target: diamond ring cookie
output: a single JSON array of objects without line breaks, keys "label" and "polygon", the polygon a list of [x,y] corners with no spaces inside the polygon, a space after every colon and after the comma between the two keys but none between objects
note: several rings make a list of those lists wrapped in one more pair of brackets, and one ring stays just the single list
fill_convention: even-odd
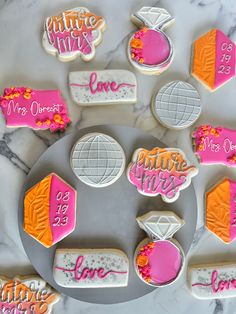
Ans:
[{"label": "diamond ring cookie", "polygon": [[154,114],[158,121],[166,127],[174,129],[181,129],[186,128],[190,126],[199,118],[201,111],[201,104],[200,97],[198,92],[191,84],[181,81],[174,81],[168,83],[160,89],[156,96],[153,97],[152,106],[152,110]]},{"label": "diamond ring cookie", "polygon": [[228,244],[235,240],[236,236],[236,214],[235,210],[236,202],[236,182],[227,178],[225,178],[219,182],[212,188],[206,192],[205,200],[206,220],[206,228],[220,239],[225,243]]},{"label": "diamond ring cookie", "polygon": [[225,128],[220,126],[214,127],[210,125],[201,125],[195,129],[192,135],[193,141],[193,148],[198,159],[201,164],[222,164],[231,167],[236,167],[236,130]]},{"label": "diamond ring cookie", "polygon": [[114,249],[56,249],[53,270],[54,279],[58,285],[68,288],[101,288],[124,287],[128,285],[129,267],[129,261],[126,255],[122,251]]},{"label": "diamond ring cookie", "polygon": [[43,314],[41,313],[50,314],[52,311],[53,305],[59,301],[60,295],[46,284],[41,278],[35,275],[30,276],[18,276],[11,279],[1,276],[0,277],[0,312],[5,314],[10,313],[26,313]]},{"label": "diamond ring cookie", "polygon": [[137,189],[139,193],[149,196],[154,196],[161,195],[164,202],[173,202],[177,200],[181,191],[189,186],[191,182],[191,178],[198,174],[198,169],[190,163],[181,150],[176,148],[162,148],[156,147],[150,150],[142,148],[136,150],[133,155],[132,160],[127,169],[127,175],[128,179]]},{"label": "diamond ring cookie", "polygon": [[136,219],[140,227],[148,234],[149,238],[142,241],[136,249],[134,257],[134,264],[136,272],[140,279],[149,285],[156,287],[162,287],[171,284],[178,279],[182,272],[185,261],[185,256],[183,250],[178,242],[171,237],[184,225],[184,221],[172,212],[164,211],[152,211]]},{"label": "diamond ring cookie", "polygon": [[102,71],[87,71],[71,72],[69,76],[69,84],[72,97],[75,102],[81,106],[102,105],[108,105],[126,103],[136,103],[137,99],[137,81],[135,75],[131,72],[127,70],[104,70]]},{"label": "diamond ring cookie", "polygon": [[150,7],[143,7],[131,17],[132,22],[141,28],[133,34],[128,43],[128,57],[132,65],[144,74],[160,74],[168,68],[173,60],[174,55],[173,46],[171,40],[164,32],[164,28],[174,21],[170,14],[164,8]]},{"label": "diamond ring cookie", "polygon": [[201,299],[218,299],[225,298],[236,297],[236,262],[229,262],[225,263],[200,265],[195,265],[189,266],[188,271],[188,275],[189,287],[191,292],[194,297]]},{"label": "diamond ring cookie", "polygon": [[89,61],[93,59],[95,55],[95,47],[98,46],[102,39],[102,34],[106,27],[106,24],[104,18],[91,12],[86,8],[82,7],[79,7],[63,12],[56,16],[47,17],[45,24],[45,30],[43,36],[43,46],[48,53],[58,57],[59,60],[65,62],[74,60],[80,55],[83,61]]},{"label": "diamond ring cookie", "polygon": [[35,90],[28,87],[11,87],[5,89],[2,96],[0,98],[0,107],[5,118],[7,127],[28,127],[37,130],[41,130],[50,129],[51,132],[64,131],[70,122],[71,122],[67,112],[67,106],[59,90]]},{"label": "diamond ring cookie", "polygon": [[233,77],[235,76],[235,64],[236,66],[235,57],[235,44],[220,30],[216,29],[212,29],[206,33],[196,40],[193,45],[192,68],[192,75],[209,89],[212,91],[214,91],[229,81]]},{"label": "diamond ring cookie", "polygon": [[74,146],[71,153],[71,166],[73,171],[78,178],[84,183],[90,186],[97,188],[104,187],[112,184],[119,179],[123,172],[125,168],[125,155],[123,150],[119,143],[114,139],[106,134],[98,133],[89,133],[78,140]]},{"label": "diamond ring cookie", "polygon": [[75,227],[76,217],[76,191],[67,183],[55,173],[51,173],[27,191],[26,192],[24,200],[24,231],[47,248],[59,242],[73,231]]}]

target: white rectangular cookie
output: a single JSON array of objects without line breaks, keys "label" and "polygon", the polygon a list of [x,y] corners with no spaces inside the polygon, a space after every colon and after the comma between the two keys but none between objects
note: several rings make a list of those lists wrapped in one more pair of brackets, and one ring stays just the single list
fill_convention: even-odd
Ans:
[{"label": "white rectangular cookie", "polygon": [[114,249],[57,249],[55,255],[53,270],[54,280],[58,285],[69,288],[94,288],[117,287],[122,287],[127,286],[128,282],[129,268],[129,262],[127,256],[122,251]]},{"label": "white rectangular cookie", "polygon": [[137,81],[135,75],[131,72],[127,70],[103,70],[99,71],[87,71],[71,72],[69,75],[69,84],[72,97],[74,101],[78,104],[82,106],[101,105],[106,105],[124,103],[135,103],[137,100]]},{"label": "white rectangular cookie", "polygon": [[216,299],[223,298],[236,297],[236,263],[224,263],[220,264],[204,265],[189,266],[189,283],[192,294],[197,298],[202,299]]}]

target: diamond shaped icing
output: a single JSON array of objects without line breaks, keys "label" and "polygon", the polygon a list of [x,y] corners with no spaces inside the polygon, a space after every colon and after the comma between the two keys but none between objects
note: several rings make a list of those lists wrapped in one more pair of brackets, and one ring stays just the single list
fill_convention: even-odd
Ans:
[{"label": "diamond shaped icing", "polygon": [[177,216],[177,215],[172,212],[164,211],[165,212],[157,211],[152,211],[142,216],[137,218],[137,221],[139,225],[151,238],[166,239],[172,238],[173,235],[184,225],[184,221]]},{"label": "diamond shaped icing", "polygon": [[136,16],[141,20],[142,20],[145,25],[150,27],[151,28],[159,28],[168,21],[172,19],[172,18],[168,11],[162,8],[154,7],[143,7],[134,15]]},{"label": "diamond shaped icing", "polygon": [[30,236],[34,238],[46,247],[49,247],[60,241],[72,232],[75,228],[76,192],[71,186],[54,173],[51,173],[26,192],[24,202],[24,229]]},{"label": "diamond shaped icing", "polygon": [[214,234],[224,242],[229,243],[233,241],[236,237],[236,213],[235,209],[236,201],[236,182],[229,179],[229,178],[225,178],[219,182],[211,189],[206,193],[206,228]]},{"label": "diamond shaped icing", "polygon": [[192,73],[192,75],[198,79],[202,83],[206,85],[209,89],[213,91],[231,79],[235,74],[235,46],[233,42],[221,31],[217,29],[212,29],[196,40],[193,45]]}]

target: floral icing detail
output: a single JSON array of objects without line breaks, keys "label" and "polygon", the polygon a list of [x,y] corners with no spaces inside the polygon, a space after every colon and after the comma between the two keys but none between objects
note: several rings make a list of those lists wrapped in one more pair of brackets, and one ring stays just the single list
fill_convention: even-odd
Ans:
[{"label": "floral icing detail", "polygon": [[155,244],[154,242],[151,242],[147,244],[140,248],[136,261],[138,268],[139,272],[143,279],[149,283],[150,281],[151,283],[150,271],[151,273],[151,267],[149,263],[148,257],[151,253],[153,248],[154,248]]},{"label": "floral icing detail", "polygon": [[236,166],[236,130],[220,127],[213,127],[210,125],[202,125],[197,128],[193,133],[192,138],[193,136],[193,144],[195,148],[195,152],[201,164],[222,164],[230,166]]},{"label": "floral icing detail", "polygon": [[5,117],[7,126],[12,127],[20,127],[27,126],[34,129],[49,129],[53,132],[58,131],[64,131],[71,121],[69,117],[68,117],[66,104],[58,90],[33,90],[27,87],[11,87],[5,89],[2,96],[0,98],[0,106]]}]

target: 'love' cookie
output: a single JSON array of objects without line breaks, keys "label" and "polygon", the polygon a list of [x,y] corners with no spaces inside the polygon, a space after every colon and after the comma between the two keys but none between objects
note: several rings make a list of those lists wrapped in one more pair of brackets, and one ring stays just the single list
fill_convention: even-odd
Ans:
[{"label": "'love' cookie", "polygon": [[177,129],[181,129],[186,128],[192,125],[198,118],[201,112],[201,104],[200,97],[198,92],[191,84],[181,81],[174,81],[169,83],[162,87],[154,98],[153,97],[152,107],[154,115],[160,123],[169,128]]},{"label": "'love' cookie", "polygon": [[3,94],[0,98],[0,106],[6,121],[6,127],[27,127],[38,130],[50,129],[52,132],[59,131],[64,131],[70,122],[70,118],[68,116],[66,104],[59,90],[36,90],[26,87],[11,87],[5,89]]},{"label": "'love' cookie", "polygon": [[54,279],[58,285],[69,288],[93,288],[116,287],[122,287],[127,286],[128,282],[129,268],[129,262],[127,256],[122,251],[114,249],[58,249],[56,252],[54,262]]},{"label": "'love' cookie", "polygon": [[233,241],[236,237],[236,210],[235,212],[236,204],[236,182],[229,179],[229,178],[225,178],[215,185],[211,190],[207,191],[206,196],[206,225],[207,229],[213,233],[225,243],[229,243]]},{"label": "'love' cookie", "polygon": [[236,167],[236,130],[225,128],[220,126],[218,127],[214,127],[210,125],[202,125],[195,129],[192,135],[193,139],[193,147],[196,154],[200,163],[205,164],[221,164],[232,167]]},{"label": "'love' cookie", "polygon": [[175,202],[179,196],[180,191],[186,188],[190,185],[192,177],[198,174],[198,169],[189,162],[182,151],[176,148],[162,148],[156,147],[151,150],[140,148],[135,151],[133,155],[132,160],[127,170],[127,175],[130,182],[137,187],[138,192],[144,195],[153,196],[161,195],[162,199],[166,202]]},{"label": "'love' cookie", "polygon": [[90,186],[98,188],[107,186],[113,184],[122,174],[125,168],[125,155],[123,150],[119,143],[111,137],[105,134],[99,133],[89,133],[78,140],[74,146],[71,153],[71,166],[73,171],[78,178],[84,183]]},{"label": "'love' cookie", "polygon": [[54,304],[59,301],[60,297],[58,293],[57,293],[44,282],[40,277],[34,275],[32,276],[18,276],[12,279],[9,279],[5,277],[0,276],[0,313],[12,313],[18,314],[22,313],[29,314],[29,313],[40,314],[44,313],[46,314],[50,314],[52,310]]},{"label": "'love' cookie", "polygon": [[220,87],[231,79],[235,74],[235,44],[221,31],[217,29],[212,29],[196,40],[193,45],[192,70],[192,75],[212,91],[213,91]]},{"label": "'love' cookie", "polygon": [[213,264],[200,265],[196,265],[190,266],[188,274],[189,284],[191,292],[196,298],[203,299],[216,299],[225,298],[236,297],[236,263],[231,263],[227,263]]},{"label": "'love' cookie", "polygon": [[140,227],[145,230],[150,239],[144,239],[138,246],[135,251],[134,262],[136,272],[140,279],[144,281],[147,284],[156,287],[162,287],[170,284],[177,280],[182,272],[185,261],[184,253],[180,245],[176,240],[172,239],[172,236],[184,225],[184,221],[172,212],[164,211],[160,212],[156,211],[152,211],[136,219]]},{"label": "'love' cookie", "polygon": [[50,247],[64,238],[74,230],[76,218],[76,191],[67,183],[54,173],[52,173],[46,177],[26,192],[24,202],[24,231],[27,233],[39,242],[46,247]]},{"label": "'love' cookie", "polygon": [[87,71],[71,72],[69,76],[69,83],[72,96],[73,100],[80,105],[84,106],[97,105],[122,104],[120,103],[135,103],[137,99],[137,83],[135,75],[131,72],[126,70],[105,70],[101,71]]},{"label": "'love' cookie", "polygon": [[131,17],[131,19],[135,25],[142,28],[133,34],[128,44],[128,56],[132,65],[145,74],[159,74],[169,67],[174,57],[173,46],[169,37],[162,30],[174,20],[171,16],[165,9],[154,7],[143,7]]},{"label": "'love' cookie", "polygon": [[104,18],[95,14],[90,12],[87,8],[81,7],[77,7],[77,8],[63,12],[56,16],[48,17],[45,24],[45,29],[43,37],[43,45],[46,51],[50,54],[57,56],[59,60],[64,62],[73,60],[80,56],[85,61],[90,61],[95,55],[95,47],[102,41],[102,33],[105,29],[106,25]]}]

